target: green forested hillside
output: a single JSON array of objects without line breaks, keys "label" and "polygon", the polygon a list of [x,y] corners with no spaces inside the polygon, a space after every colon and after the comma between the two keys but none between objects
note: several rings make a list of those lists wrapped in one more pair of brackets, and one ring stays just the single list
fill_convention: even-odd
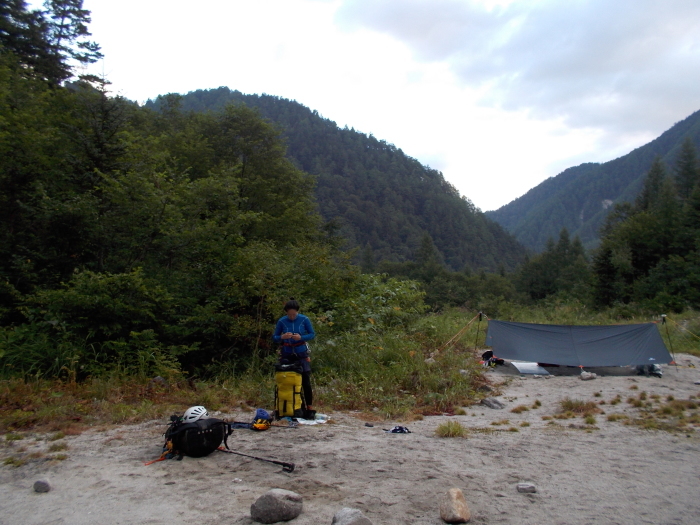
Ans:
[{"label": "green forested hillside", "polygon": [[[198,112],[216,111],[233,102],[258,109],[261,115],[279,126],[286,141],[288,157],[301,169],[316,176],[317,184],[315,192],[320,213],[324,219],[338,226],[349,247],[360,247],[365,257],[396,262],[414,260],[422,239],[426,233],[431,237],[443,262],[453,270],[474,269],[495,270],[500,267],[512,270],[523,257],[524,249],[500,225],[489,219],[465,197],[461,197],[455,188],[438,171],[425,167],[393,145],[351,129],[340,129],[335,122],[323,118],[316,112],[294,101],[267,95],[248,95],[222,88],[191,92],[181,98],[182,109]],[[166,97],[147,103],[148,107],[161,108]]]},{"label": "green forested hillside", "polygon": [[566,228],[573,236],[578,236],[587,247],[595,246],[600,238],[599,230],[613,203],[632,201],[640,191],[643,181],[655,158],[659,157],[668,167],[675,164],[683,142],[688,136],[696,147],[700,146],[700,110],[675,125],[656,139],[622,157],[602,164],[588,163],[573,167],[547,180],[512,202],[495,211],[487,212],[487,216],[495,220],[516,236],[519,241],[529,248],[541,252],[549,238],[557,238],[562,228]]}]

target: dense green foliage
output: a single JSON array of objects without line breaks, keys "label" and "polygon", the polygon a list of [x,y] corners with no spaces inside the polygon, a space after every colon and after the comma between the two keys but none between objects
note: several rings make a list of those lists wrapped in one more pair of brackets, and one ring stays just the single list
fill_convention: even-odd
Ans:
[{"label": "dense green foliage", "polygon": [[[570,168],[556,176],[548,179],[517,199],[496,211],[490,211],[485,214],[502,225],[527,247],[536,251],[543,251],[549,238],[556,238],[562,228],[566,228],[573,236],[578,236],[586,248],[596,247],[600,239],[600,230],[613,203],[633,202],[641,190],[645,176],[657,156],[668,165],[692,162],[688,156],[689,146],[700,147],[700,110],[672,127],[656,139],[622,157],[602,164],[588,163]],[[691,188],[686,180],[678,189],[680,195],[687,197]]]},{"label": "dense green foliage", "polygon": [[[442,261],[452,270],[481,269],[495,271],[500,267],[512,270],[524,256],[524,249],[497,224],[490,220],[446,181],[440,172],[421,165],[393,145],[350,129],[343,129],[297,102],[266,95],[246,95],[223,88],[191,92],[182,98],[183,109],[201,112],[216,111],[230,103],[242,104],[259,110],[262,115],[279,126],[287,144],[288,156],[299,167],[317,178],[316,194],[319,210],[325,220],[337,225],[349,248],[370,249],[373,261],[414,262],[422,237],[427,234],[431,237]],[[163,108],[168,97],[161,97],[155,101],[147,103],[147,107]]]},{"label": "dense green foliage", "polygon": [[68,89],[28,70],[28,62],[5,47],[0,57],[0,300],[0,355],[4,373],[86,376],[110,370],[139,374],[172,373],[179,369],[210,370],[272,351],[268,335],[286,297],[301,296],[309,313],[330,311],[358,287],[356,271],[320,226],[313,199],[314,180],[287,160],[276,130],[249,108],[231,106],[210,114],[181,113],[175,99],[159,114],[108,94],[103,84],[73,83]]},{"label": "dense green foliage", "polygon": [[602,230],[602,241],[593,261],[593,269],[595,277],[594,298],[597,306],[610,306],[616,303],[637,303],[661,310],[669,308],[679,313],[687,307],[700,308],[700,167],[692,144],[685,142],[673,174],[669,174],[660,158],[654,161],[646,177],[642,188],[633,204],[617,205]]},{"label": "dense green foliage", "polygon": [[524,294],[532,301],[538,301],[552,296],[556,296],[561,299],[573,299],[586,301],[589,297],[591,278],[589,264],[582,244],[578,236],[571,241],[567,230],[563,229],[556,244],[550,237],[544,252],[528,259],[518,270],[514,278],[517,289]]}]

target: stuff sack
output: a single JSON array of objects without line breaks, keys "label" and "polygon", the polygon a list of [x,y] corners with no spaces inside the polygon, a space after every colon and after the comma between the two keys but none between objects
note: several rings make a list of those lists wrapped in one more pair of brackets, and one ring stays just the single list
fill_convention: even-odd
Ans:
[{"label": "stuff sack", "polygon": [[170,425],[165,434],[166,448],[174,455],[180,456],[201,457],[207,456],[219,447],[223,442],[228,449],[227,438],[232,432],[228,423],[222,420],[215,418],[200,419],[193,422],[183,423],[178,416],[172,416]]},{"label": "stuff sack", "polygon": [[302,377],[301,373],[294,371],[277,371],[275,375],[276,386],[275,389],[275,414],[278,419],[284,417],[295,417],[299,418],[303,417],[303,410],[304,404],[302,390]]},{"label": "stuff sack", "polygon": [[273,419],[267,411],[259,408],[256,412],[254,419],[250,426],[251,429],[260,431],[267,430],[270,428]]}]

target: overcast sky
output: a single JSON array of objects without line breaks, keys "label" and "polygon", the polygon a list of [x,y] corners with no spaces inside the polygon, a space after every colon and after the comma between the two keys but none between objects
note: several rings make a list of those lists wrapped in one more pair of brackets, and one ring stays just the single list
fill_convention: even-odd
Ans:
[{"label": "overcast sky", "polygon": [[245,93],[265,93],[295,100],[337,123],[390,142],[421,162],[443,172],[446,179],[484,211],[499,208],[563,169],[585,162],[606,162],[647,142],[700,108],[700,0],[247,0],[84,0],[84,7],[92,12],[91,31],[106,57],[92,69],[112,82],[113,93],[141,102],[161,94],[227,86]]}]

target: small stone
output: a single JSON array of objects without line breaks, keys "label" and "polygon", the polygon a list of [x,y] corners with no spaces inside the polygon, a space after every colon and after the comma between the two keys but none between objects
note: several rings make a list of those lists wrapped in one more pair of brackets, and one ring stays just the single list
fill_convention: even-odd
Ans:
[{"label": "small stone", "polygon": [[451,488],[443,497],[439,505],[441,519],[447,523],[465,523],[469,521],[471,517],[471,513],[465,498],[460,488]]},{"label": "small stone", "polygon": [[485,385],[481,385],[475,389],[479,392],[492,392],[493,390],[493,388],[488,385],[484,384]]},{"label": "small stone", "polygon": [[45,480],[39,480],[35,481],[33,487],[35,492],[40,493],[45,493],[50,491],[51,490],[51,486],[48,480],[44,479]]},{"label": "small stone", "polygon": [[459,372],[460,374],[465,376],[469,375],[469,371],[464,369],[460,369]]},{"label": "small stone", "polygon": [[371,428],[375,426],[371,423],[367,422],[363,425],[366,427],[367,427]]},{"label": "small stone", "polygon": [[517,486],[517,491],[520,493],[535,493],[538,491],[537,490],[534,484],[530,483],[518,483]]},{"label": "small stone", "polygon": [[429,364],[433,364],[437,361],[434,358],[430,357],[424,360],[425,363],[431,365]]},{"label": "small stone", "polygon": [[332,520],[332,525],[372,525],[372,522],[366,517],[364,515],[361,510],[347,507],[337,511]]},{"label": "small stone", "polygon": [[251,518],[257,522],[267,524],[292,520],[301,514],[303,506],[303,500],[302,496],[294,492],[282,489],[272,489],[258,498],[251,506]]},{"label": "small stone", "polygon": [[597,374],[584,371],[582,371],[580,377],[581,380],[591,380],[596,378],[597,376]]},{"label": "small stone", "polygon": [[505,408],[505,405],[500,401],[495,398],[491,397],[489,397],[482,400],[481,403],[482,404],[490,408],[495,409],[501,409]]}]

